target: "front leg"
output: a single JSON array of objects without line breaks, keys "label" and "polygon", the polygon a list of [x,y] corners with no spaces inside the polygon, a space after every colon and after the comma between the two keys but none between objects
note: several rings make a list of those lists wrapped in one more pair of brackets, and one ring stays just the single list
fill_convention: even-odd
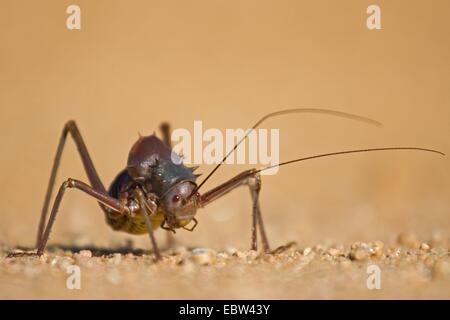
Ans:
[{"label": "front leg", "polygon": [[200,196],[199,205],[202,207],[221,197],[229,192],[242,185],[247,185],[249,186],[252,198],[252,221],[251,244],[251,250],[257,250],[257,231],[258,227],[262,238],[263,250],[267,253],[270,249],[269,244],[265,230],[261,212],[259,202],[259,196],[261,188],[261,181],[259,173],[255,169],[251,169],[245,171],[224,183],[209,191]]},{"label": "front leg", "polygon": [[106,207],[111,209],[121,214],[127,214],[131,211],[124,203],[110,196],[105,192],[101,190],[97,190],[83,182],[73,179],[68,179],[63,182],[58,192],[53,205],[47,225],[44,230],[42,235],[37,243],[37,255],[42,255],[45,249],[47,243],[63,197],[67,188],[74,188],[82,191],[90,196],[94,198],[100,203]]},{"label": "front leg", "polygon": [[259,227],[263,248],[264,252],[269,252],[270,248],[265,229],[260,208],[259,199],[260,192],[261,188],[261,178],[259,173],[256,173],[253,177],[248,179],[248,185],[249,185],[252,198],[253,207],[252,224],[252,230],[255,229],[252,233],[252,249],[255,250],[257,249],[256,233],[256,228]]},{"label": "front leg", "polygon": [[157,208],[157,205],[155,201],[150,199],[146,199],[141,189],[137,188],[134,191],[135,195],[139,202],[139,204],[142,209],[144,213],[144,219],[153,248],[156,258],[156,260],[161,260],[161,256],[156,240],[154,233],[153,227],[150,220],[150,215],[156,212]]}]

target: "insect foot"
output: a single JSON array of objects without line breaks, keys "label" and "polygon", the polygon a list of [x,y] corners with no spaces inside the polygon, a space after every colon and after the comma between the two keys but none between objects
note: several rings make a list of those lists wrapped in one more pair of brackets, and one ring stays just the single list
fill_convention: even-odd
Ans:
[{"label": "insect foot", "polygon": [[297,247],[297,242],[293,241],[290,242],[285,245],[282,245],[273,250],[268,253],[273,254],[279,254],[284,253],[291,250],[295,249],[296,245]]},{"label": "insect foot", "polygon": [[6,258],[13,258],[30,257],[34,257],[34,256],[38,257],[39,256],[35,251],[25,251],[18,249],[17,249],[7,253]]}]

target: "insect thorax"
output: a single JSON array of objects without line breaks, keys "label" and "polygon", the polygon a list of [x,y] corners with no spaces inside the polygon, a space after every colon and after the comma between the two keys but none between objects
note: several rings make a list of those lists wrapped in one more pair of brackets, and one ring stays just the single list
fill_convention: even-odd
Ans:
[{"label": "insect thorax", "polygon": [[[163,197],[167,191],[179,182],[184,181],[190,181],[195,183],[197,176],[193,173],[193,169],[187,167],[182,164],[176,164],[169,160],[163,159],[161,160],[156,160],[149,171],[150,175],[142,179],[137,180],[132,177],[127,169],[122,170],[112,183],[108,191],[111,196],[117,199],[122,199],[126,196],[128,203],[137,202],[133,195],[133,188],[142,188],[147,192],[155,194],[159,198]],[[106,211],[106,221],[114,230],[121,231],[133,234],[142,234],[147,233],[145,222],[142,210],[137,210],[133,216],[123,215],[110,209]],[[160,227],[165,218],[165,213],[162,207],[158,206],[157,212],[153,213],[150,218],[154,230]]]}]

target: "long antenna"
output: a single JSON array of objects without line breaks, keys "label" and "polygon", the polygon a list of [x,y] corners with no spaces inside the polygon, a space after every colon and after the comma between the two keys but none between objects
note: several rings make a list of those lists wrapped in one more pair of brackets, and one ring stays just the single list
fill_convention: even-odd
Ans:
[{"label": "long antenna", "polygon": [[385,147],[383,148],[375,148],[363,149],[343,151],[337,152],[327,153],[300,158],[284,162],[274,165],[262,168],[257,170],[256,173],[271,169],[277,167],[283,166],[289,164],[324,157],[338,155],[354,153],[370,152],[375,151],[399,150],[416,150],[435,153],[445,156],[445,154],[439,151],[430,149],[414,147]]},{"label": "long antenna", "polygon": [[238,142],[224,157],[221,162],[217,165],[193,191],[192,194],[195,194],[205,183],[218,169],[226,160],[237,148],[248,136],[248,135],[267,119],[282,115],[297,113],[310,113],[325,114],[349,119],[364,122],[381,128],[382,124],[375,120],[365,117],[349,113],[327,109],[319,108],[294,108],[292,109],[287,109],[274,112],[267,114],[257,121]]}]

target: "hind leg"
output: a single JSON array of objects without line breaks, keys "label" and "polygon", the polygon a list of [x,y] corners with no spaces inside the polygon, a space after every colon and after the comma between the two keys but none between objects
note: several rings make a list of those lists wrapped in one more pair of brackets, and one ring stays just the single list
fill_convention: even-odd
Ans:
[{"label": "hind leg", "polygon": [[[83,139],[75,121],[71,120],[64,125],[55,156],[47,189],[41,214],[36,240],[36,246],[38,246],[42,238],[47,217],[50,201],[52,195],[57,173],[60,163],[67,136],[70,133],[75,142],[85,170],[92,187],[99,192],[106,193],[106,190],[98,175]],[[103,210],[105,208],[101,205]]]}]

